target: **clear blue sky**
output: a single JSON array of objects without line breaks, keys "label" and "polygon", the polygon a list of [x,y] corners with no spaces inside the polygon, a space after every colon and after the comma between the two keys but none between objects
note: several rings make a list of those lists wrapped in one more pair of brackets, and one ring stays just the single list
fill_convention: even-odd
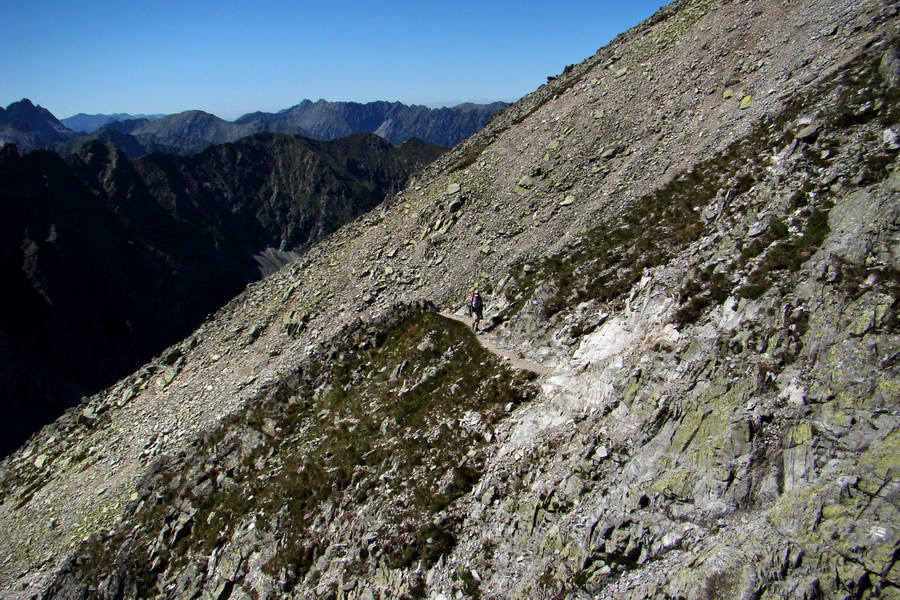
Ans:
[{"label": "clear blue sky", "polygon": [[565,66],[586,59],[615,36],[652,15],[666,0],[527,1],[457,0],[406,2],[391,0],[215,0],[0,0],[0,106],[28,98],[62,119],[78,113],[175,113],[196,108],[229,119],[257,110],[274,112],[295,105],[303,99],[364,102],[384,100],[438,107],[467,102],[514,101],[546,82],[547,76],[559,74]]}]

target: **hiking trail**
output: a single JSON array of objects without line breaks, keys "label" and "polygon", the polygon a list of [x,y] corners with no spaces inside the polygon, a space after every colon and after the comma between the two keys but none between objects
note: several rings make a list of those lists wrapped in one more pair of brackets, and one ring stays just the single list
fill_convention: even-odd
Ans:
[{"label": "hiking trail", "polygon": [[[483,329],[479,332],[475,333],[476,337],[483,348],[501,358],[515,368],[521,370],[527,370],[535,373],[539,375],[548,375],[555,370],[551,367],[533,362],[519,357],[512,352],[495,344],[491,339],[490,335]],[[463,315],[440,312],[440,316],[460,322],[471,328],[471,319]]]}]

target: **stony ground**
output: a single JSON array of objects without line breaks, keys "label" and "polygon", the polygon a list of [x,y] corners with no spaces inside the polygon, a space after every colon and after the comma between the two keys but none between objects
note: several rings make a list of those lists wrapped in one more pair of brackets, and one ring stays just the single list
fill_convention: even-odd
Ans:
[{"label": "stony ground", "polygon": [[[107,538],[134,549],[150,527],[138,519],[166,499],[165,491],[189,489],[184,506],[172,506],[146,576],[160,595],[205,593],[223,597],[514,597],[691,598],[896,597],[897,502],[898,292],[900,265],[897,158],[897,8],[888,2],[697,2],[678,2],[503,112],[486,130],[434,164],[401,194],[230,303],[181,345],[45,430],[3,464],[0,518],[10,540],[0,552],[0,585],[11,598],[38,596],[51,585],[63,596],[129,585],[90,563]],[[341,345],[395,313],[397,303],[425,299],[447,314],[459,311],[468,288],[486,289],[491,343],[519,359],[554,370],[538,378],[540,392],[492,423],[462,415],[480,441],[471,456],[456,463],[479,474],[469,489],[432,513],[437,532],[421,541],[410,531],[411,563],[369,534],[383,529],[398,544],[387,505],[396,487],[343,508],[327,501],[313,510],[317,547],[274,575],[265,569],[277,554],[278,515],[244,516],[211,549],[201,545],[185,550],[190,568],[168,554],[198,531],[196,479],[186,486],[209,439],[240,430],[263,479],[276,477],[288,463],[246,439],[284,439],[245,411],[274,403],[286,385],[300,404],[332,397],[299,384],[312,365],[357,356]],[[407,391],[399,362],[396,394]],[[363,475],[345,489],[362,492]],[[434,376],[423,364],[420,383]]]}]

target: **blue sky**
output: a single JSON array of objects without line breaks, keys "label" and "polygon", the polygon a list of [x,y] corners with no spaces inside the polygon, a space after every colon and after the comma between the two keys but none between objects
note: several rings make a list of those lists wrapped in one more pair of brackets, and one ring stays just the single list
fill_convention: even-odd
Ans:
[{"label": "blue sky", "polygon": [[533,1],[458,1],[330,0],[309,1],[267,0],[177,0],[0,0],[0,106],[28,97],[61,119],[79,113],[175,113],[196,108],[229,119],[257,110],[274,112],[295,105],[304,99],[365,102],[381,100],[449,107],[462,102],[514,101],[546,82],[547,76],[559,74],[565,66],[586,59],[620,33],[650,16],[667,2],[661,0]]}]

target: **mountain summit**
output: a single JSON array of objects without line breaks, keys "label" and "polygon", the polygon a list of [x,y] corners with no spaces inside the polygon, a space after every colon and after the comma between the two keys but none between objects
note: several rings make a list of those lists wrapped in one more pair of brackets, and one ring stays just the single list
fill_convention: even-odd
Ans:
[{"label": "mountain summit", "polygon": [[30,100],[24,99],[9,105],[6,109],[0,108],[0,146],[7,144],[13,144],[25,148],[48,147],[66,142],[79,135],[65,126],[48,110],[38,105],[34,105]]},{"label": "mountain summit", "polygon": [[[48,427],[2,464],[0,586],[10,598],[535,598],[539,599],[894,598],[898,590],[900,322],[900,164],[900,44],[897,5],[879,0],[679,0],[504,111],[479,133],[437,160],[397,195],[314,246],[300,259],[247,290],[180,343]],[[485,298],[485,331],[477,333],[447,314],[464,319],[464,299],[476,286]]]}]

